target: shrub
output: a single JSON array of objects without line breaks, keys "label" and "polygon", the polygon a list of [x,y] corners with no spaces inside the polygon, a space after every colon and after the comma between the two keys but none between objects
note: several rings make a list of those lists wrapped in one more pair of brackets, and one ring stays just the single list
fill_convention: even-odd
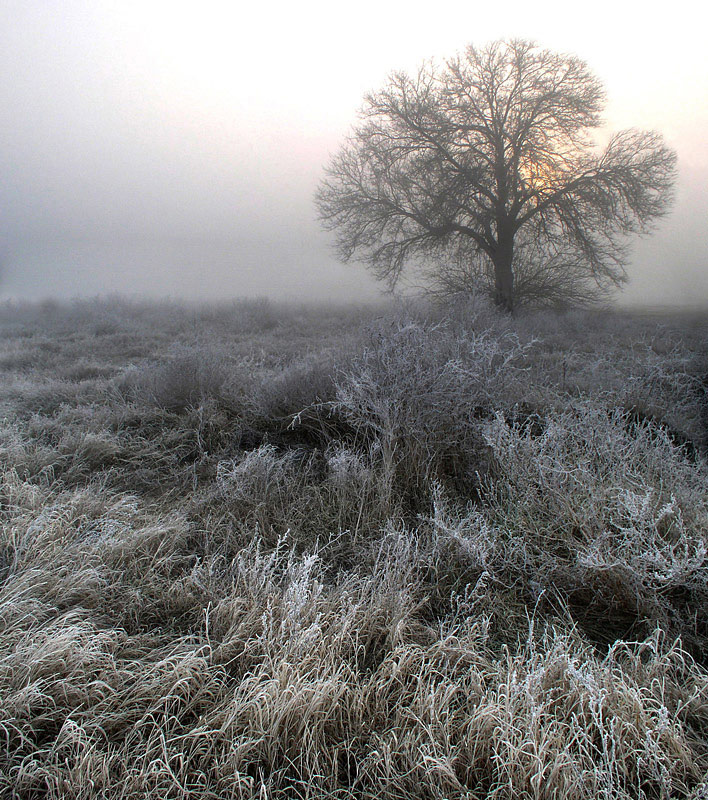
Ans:
[{"label": "shrub", "polygon": [[254,403],[257,412],[267,420],[282,420],[298,414],[310,406],[333,400],[335,393],[335,373],[342,365],[336,365],[333,358],[320,355],[303,359],[285,368],[277,374],[265,376],[255,394]]},{"label": "shrub", "polygon": [[336,381],[336,398],[329,408],[350,425],[363,442],[373,442],[378,451],[391,492],[400,491],[405,495],[429,495],[434,480],[452,481],[469,492],[476,481],[476,472],[484,470],[484,448],[481,436],[481,422],[495,408],[511,409],[517,400],[532,398],[525,371],[530,346],[522,346],[512,334],[496,337],[471,332],[463,336],[453,335],[444,324],[426,325],[411,320],[379,325],[371,330],[368,347]]},{"label": "shrub", "polygon": [[[493,468],[487,494],[489,523],[509,541],[507,571],[531,575],[538,585],[552,593],[559,589],[583,608],[583,613],[595,615],[600,632],[603,618],[612,617],[622,624],[623,615],[629,615],[625,625],[641,620],[652,620],[689,637],[696,632],[686,614],[703,615],[708,606],[708,505],[704,489],[708,476],[706,464],[693,462],[662,428],[647,422],[629,426],[626,413],[582,404],[573,409],[549,414],[541,434],[527,425],[507,423],[500,414],[485,426],[485,439],[493,452]],[[613,633],[605,623],[606,634]]]},{"label": "shrub", "polygon": [[195,407],[209,399],[218,399],[222,397],[230,374],[223,355],[209,350],[186,348],[175,352],[166,362],[130,369],[123,377],[119,385],[124,394],[131,400],[152,404],[170,411],[183,411],[191,407]]}]

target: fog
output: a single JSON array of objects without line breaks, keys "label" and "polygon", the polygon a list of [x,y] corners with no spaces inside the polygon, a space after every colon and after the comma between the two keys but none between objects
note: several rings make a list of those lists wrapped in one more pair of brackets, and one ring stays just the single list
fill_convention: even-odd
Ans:
[{"label": "fog", "polygon": [[321,3],[266,5],[245,12],[227,2],[18,2],[0,2],[0,170],[0,297],[33,299],[111,293],[206,300],[259,295],[278,299],[367,300],[380,291],[361,265],[338,265],[328,237],[316,221],[312,196],[326,162],[353,124],[364,93],[383,84],[390,70],[415,68],[425,57],[450,55],[470,41],[479,44],[498,37],[521,36],[552,48],[580,55],[603,80],[608,91],[607,125],[612,129],[634,126],[660,130],[678,151],[680,173],[674,210],[652,237],[636,243],[623,302],[701,304],[708,301],[706,242],[708,159],[703,138],[708,122],[708,58],[704,55],[701,20],[688,16],[688,4],[672,3],[672,15],[634,14],[631,8],[602,2],[582,11],[569,11],[566,3],[513,4],[481,12],[476,4],[441,0],[432,19],[429,4],[364,2],[345,7]]}]

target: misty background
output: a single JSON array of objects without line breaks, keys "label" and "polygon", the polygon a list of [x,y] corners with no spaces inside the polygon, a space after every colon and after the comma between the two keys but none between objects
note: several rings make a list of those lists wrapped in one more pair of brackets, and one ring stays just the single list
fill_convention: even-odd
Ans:
[{"label": "misty background", "polygon": [[0,1],[0,298],[34,299],[111,293],[204,300],[266,295],[275,299],[366,300],[378,296],[379,288],[360,264],[340,265],[316,219],[312,196],[331,153],[336,151],[354,122],[365,91],[380,87],[393,69],[414,70],[427,57],[448,57],[468,44],[515,36],[534,39],[547,48],[578,54],[606,84],[608,102],[605,116],[609,130],[634,127],[659,130],[680,155],[675,207],[650,238],[636,241],[623,302],[702,305],[708,302],[707,240],[708,186],[708,60],[703,43],[706,15],[679,1],[654,14],[638,3],[599,2],[577,11],[560,2],[514,3],[497,9],[444,0],[434,5],[398,2],[263,4],[248,9],[229,2]]}]

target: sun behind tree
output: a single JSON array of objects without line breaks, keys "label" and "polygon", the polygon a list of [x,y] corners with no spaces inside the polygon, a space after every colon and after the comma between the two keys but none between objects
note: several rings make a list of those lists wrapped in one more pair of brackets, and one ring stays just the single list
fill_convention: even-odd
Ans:
[{"label": "sun behind tree", "polygon": [[472,46],[439,68],[428,62],[413,76],[395,72],[383,90],[366,95],[361,115],[363,119],[330,164],[315,198],[324,227],[336,231],[339,254],[343,260],[360,259],[392,289],[408,264],[417,263],[427,276],[432,290],[444,293],[488,289],[499,306],[511,312],[518,303],[585,303],[600,298],[626,280],[627,235],[646,232],[669,209],[676,172],[676,156],[657,133],[628,130],[615,134],[600,153],[589,134],[600,126],[605,99],[604,88],[581,59],[543,49],[526,40],[497,41],[480,50]]}]

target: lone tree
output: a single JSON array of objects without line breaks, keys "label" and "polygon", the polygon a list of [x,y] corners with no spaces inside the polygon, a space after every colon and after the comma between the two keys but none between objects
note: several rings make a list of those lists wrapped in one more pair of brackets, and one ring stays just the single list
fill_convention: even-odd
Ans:
[{"label": "lone tree", "polygon": [[345,262],[355,257],[367,263],[376,277],[394,288],[408,262],[423,264],[436,291],[466,291],[486,284],[498,305],[511,312],[517,302],[589,302],[625,282],[626,235],[650,231],[652,221],[666,213],[672,196],[677,157],[657,133],[628,130],[614,135],[600,153],[589,133],[600,126],[605,90],[581,59],[544,50],[525,40],[498,41],[482,49],[471,47],[439,68],[428,62],[412,77],[404,73],[393,74],[384,90],[366,95],[361,115],[363,120],[331,162],[315,197],[323,225],[337,232],[338,252]]}]

